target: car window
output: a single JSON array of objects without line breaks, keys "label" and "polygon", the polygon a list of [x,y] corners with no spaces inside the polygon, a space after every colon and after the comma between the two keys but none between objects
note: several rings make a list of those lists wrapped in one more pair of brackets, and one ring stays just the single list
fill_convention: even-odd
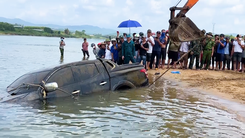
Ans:
[{"label": "car window", "polygon": [[59,70],[51,76],[47,82],[47,83],[56,82],[58,85],[60,87],[68,85],[74,83],[74,80],[72,72],[70,67],[66,67],[68,68],[64,68],[60,70]]},{"label": "car window", "polygon": [[11,90],[16,88],[24,83],[38,84],[42,83],[41,82],[44,78],[45,77],[46,77],[49,72],[50,71],[42,71],[44,72],[39,72],[28,74],[26,74],[22,76],[16,80],[10,85],[8,86],[7,91],[11,91]]},{"label": "car window", "polygon": [[74,74],[74,77],[75,75],[77,81],[82,81],[87,80],[93,77],[94,77],[99,74],[97,67],[96,68],[95,64],[83,64],[85,65],[74,66],[73,65],[72,70]]}]

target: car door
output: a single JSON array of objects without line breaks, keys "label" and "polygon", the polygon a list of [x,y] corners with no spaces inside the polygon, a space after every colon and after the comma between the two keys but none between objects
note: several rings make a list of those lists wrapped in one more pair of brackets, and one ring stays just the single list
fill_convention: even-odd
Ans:
[{"label": "car door", "polygon": [[97,92],[108,91],[109,89],[109,76],[103,72],[99,71],[99,68],[93,63],[89,63],[91,64],[83,64],[75,66],[72,66],[72,70],[74,75],[75,81],[80,87],[80,94],[88,94],[93,92]]},{"label": "car door", "polygon": [[53,92],[48,93],[47,98],[56,97],[62,97],[71,95],[73,91],[79,90],[79,85],[75,83],[75,81],[71,67],[64,67],[66,68],[62,68],[55,72],[50,76],[46,82],[46,83],[50,83],[55,82],[59,85],[58,86],[59,89]]}]

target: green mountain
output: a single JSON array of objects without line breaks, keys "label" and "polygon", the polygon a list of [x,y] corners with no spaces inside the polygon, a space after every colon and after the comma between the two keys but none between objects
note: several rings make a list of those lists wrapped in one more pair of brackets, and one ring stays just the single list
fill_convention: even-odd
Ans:
[{"label": "green mountain", "polygon": [[0,22],[6,22],[12,24],[17,24],[25,26],[35,26],[44,27],[48,27],[54,30],[65,30],[67,28],[72,32],[85,30],[86,32],[86,34],[96,34],[109,35],[116,34],[116,30],[104,28],[101,28],[97,26],[85,25],[68,26],[63,26],[51,24],[36,24],[25,21],[17,18],[13,19],[6,18],[2,17],[0,17]]}]

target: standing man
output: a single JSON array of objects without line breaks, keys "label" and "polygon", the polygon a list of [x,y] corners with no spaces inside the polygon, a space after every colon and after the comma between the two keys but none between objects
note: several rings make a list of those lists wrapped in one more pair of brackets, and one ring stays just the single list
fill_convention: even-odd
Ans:
[{"label": "standing man", "polygon": [[100,42],[100,49],[98,53],[98,57],[101,58],[105,58],[105,55],[106,45],[103,41],[101,44]]},{"label": "standing man", "polygon": [[127,41],[124,41],[123,45],[122,43],[122,59],[124,60],[124,64],[129,64],[130,60],[132,63],[135,63],[136,56],[135,55],[135,47],[134,43],[131,39],[131,37],[129,33],[127,36]]},{"label": "standing man", "polygon": [[65,56],[64,55],[64,46],[66,45],[64,39],[66,38],[62,37],[61,36],[61,41],[58,43],[60,43],[59,50],[60,48],[61,57]]},{"label": "standing man", "polygon": [[146,59],[147,63],[147,69],[151,68],[150,67],[149,68],[151,60],[151,59],[153,48],[154,44],[155,46],[154,38],[152,36],[152,32],[149,28],[147,31],[147,35],[146,42],[148,42],[149,47],[147,53]]},{"label": "standing man", "polygon": [[111,48],[110,50],[111,46],[111,43],[109,39],[106,39],[105,41],[106,45],[105,58],[105,59],[112,60],[111,51],[110,52]]},{"label": "standing man", "polygon": [[100,45],[99,43],[97,49],[96,46],[93,42],[91,45],[92,49],[93,47],[93,52],[96,58],[100,58],[98,57],[98,53],[100,49]]},{"label": "standing man", "polygon": [[212,58],[212,70],[214,70],[214,65],[216,64],[214,64],[216,60],[217,54],[217,49],[218,43],[216,43],[216,41],[219,41],[219,35],[216,34],[215,36],[215,43],[214,50]]},{"label": "standing man", "polygon": [[230,39],[229,37],[224,38],[226,39],[226,44],[224,50],[224,57],[223,66],[223,70],[225,70],[227,64],[227,69],[230,70],[230,50],[231,48],[229,47],[232,47],[232,43],[231,45],[229,38]]},{"label": "standing man", "polygon": [[170,64],[173,63],[172,66],[172,68],[176,69],[176,63],[177,65],[176,61],[178,61],[178,51],[181,44],[180,42],[173,42],[171,39],[170,41],[169,48],[167,54],[168,52],[168,64],[167,68],[170,68]]},{"label": "standing man", "polygon": [[[245,45],[244,45],[242,57],[242,73],[244,73],[245,67]],[[244,36],[243,43],[245,43],[245,34]]]},{"label": "standing man", "polygon": [[143,59],[143,65],[145,66],[145,70],[146,68],[146,55],[149,48],[149,46],[147,42],[146,43],[146,38],[143,34],[142,39],[142,41],[140,45],[141,45],[139,50],[140,60],[139,58],[139,63],[141,63]]},{"label": "standing man", "polygon": [[215,43],[212,39],[213,36],[211,32],[210,32],[206,34],[206,37],[203,42],[203,50],[204,48],[203,52],[203,56],[201,64],[201,67],[200,68],[202,69],[205,62],[206,61],[207,61],[206,68],[204,69],[208,70],[210,66],[211,60],[212,55],[213,57],[214,51],[214,47]]},{"label": "standing man", "polygon": [[117,47],[118,55],[118,65],[122,65],[123,64],[122,55],[122,44],[124,43],[124,39],[123,36],[119,36],[119,38],[117,38],[118,48]]},{"label": "standing man", "polygon": [[223,69],[222,64],[224,60],[224,49],[226,45],[226,41],[224,39],[224,34],[222,34],[221,33],[220,38],[219,40],[216,40],[217,46],[216,62],[216,71],[221,70]]},{"label": "standing man", "polygon": [[89,54],[88,49],[89,43],[88,43],[86,38],[84,38],[84,42],[82,44],[82,49],[84,59],[85,57],[85,53],[89,59]]},{"label": "standing man", "polygon": [[196,65],[196,70],[200,70],[200,55],[202,50],[202,46],[200,42],[202,41],[200,39],[198,40],[191,41],[190,45],[190,49],[192,49],[191,53],[190,53],[191,55],[189,67],[189,69],[193,69],[194,61],[195,59]]},{"label": "standing man", "polygon": [[116,63],[118,62],[118,50],[117,52],[118,46],[116,40],[117,39],[113,39],[111,40],[112,44],[111,49],[110,48],[111,53],[112,61]]},{"label": "standing man", "polygon": [[154,62],[155,56],[156,58],[155,69],[158,70],[160,55],[161,57],[161,49],[163,46],[164,45],[160,42],[161,32],[159,31],[157,31],[157,36],[154,40],[155,46],[154,44],[151,58],[150,66],[149,64],[150,69],[152,69],[152,65]]},{"label": "standing man", "polygon": [[240,67],[241,63],[240,65],[241,62],[243,49],[244,49],[244,41],[243,43],[241,35],[238,34],[236,38],[236,39],[235,41],[234,39],[232,52],[233,60],[234,71],[239,71]]},{"label": "standing man", "polygon": [[[182,56],[186,54],[186,55],[186,57],[185,55],[181,61],[180,59],[180,65],[182,69],[187,69],[188,59],[188,54],[185,53],[187,53],[189,49],[190,42],[182,42],[180,48],[180,57],[182,57]],[[184,66],[183,64],[184,61]]]}]

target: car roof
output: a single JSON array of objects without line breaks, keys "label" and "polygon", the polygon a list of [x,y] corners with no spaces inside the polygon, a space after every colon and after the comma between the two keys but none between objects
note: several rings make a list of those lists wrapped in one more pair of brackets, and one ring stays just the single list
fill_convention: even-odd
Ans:
[{"label": "car roof", "polygon": [[88,60],[90,61],[87,60],[85,61],[81,61],[73,62],[69,63],[56,66],[45,68],[34,71],[27,73],[25,74],[30,74],[42,72],[47,71],[58,70],[56,69],[63,68],[68,66],[72,66],[86,64],[91,64],[96,62],[100,60]]}]

